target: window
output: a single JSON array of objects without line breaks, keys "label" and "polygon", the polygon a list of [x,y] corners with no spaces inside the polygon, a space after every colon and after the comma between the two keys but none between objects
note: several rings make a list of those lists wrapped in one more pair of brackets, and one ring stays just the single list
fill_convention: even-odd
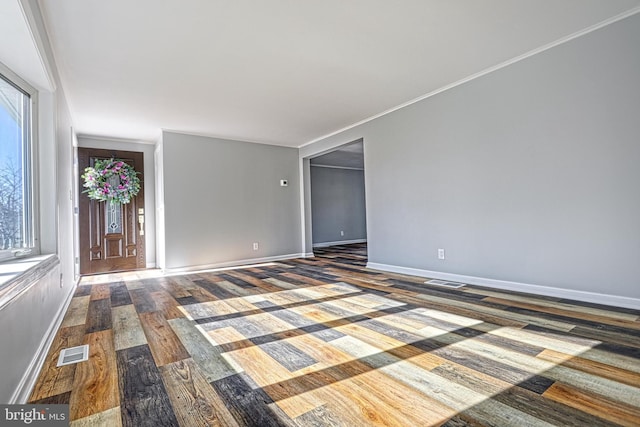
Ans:
[{"label": "window", "polygon": [[0,74],[0,260],[26,255],[35,251],[34,206],[33,195],[34,172],[32,160],[32,127],[31,94],[23,88],[25,84],[20,85],[16,84],[17,78],[8,79],[9,72],[3,69],[6,74]]}]

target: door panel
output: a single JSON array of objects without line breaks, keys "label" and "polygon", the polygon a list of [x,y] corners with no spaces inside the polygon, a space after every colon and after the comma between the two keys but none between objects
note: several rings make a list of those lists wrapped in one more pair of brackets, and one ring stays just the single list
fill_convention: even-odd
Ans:
[{"label": "door panel", "polygon": [[[141,183],[141,189],[137,196],[128,204],[111,203],[92,200],[85,194],[81,193],[79,199],[80,247],[80,275],[140,269],[145,268],[144,225],[139,223],[140,216],[144,217],[144,184],[143,153],[139,152],[118,151],[97,149],[78,148],[78,163],[80,175],[84,173],[85,168],[94,165],[95,160],[115,158],[123,160],[138,172]],[[79,188],[83,189],[82,177]]]}]

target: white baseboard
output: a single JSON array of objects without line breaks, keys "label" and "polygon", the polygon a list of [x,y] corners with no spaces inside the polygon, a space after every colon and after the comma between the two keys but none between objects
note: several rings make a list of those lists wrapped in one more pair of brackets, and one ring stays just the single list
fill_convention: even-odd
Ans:
[{"label": "white baseboard", "polygon": [[64,318],[65,314],[75,292],[76,283],[71,289],[64,302],[56,314],[54,319],[44,336],[26,371],[8,403],[11,404],[22,404],[26,403],[31,393],[46,359],[54,338]]},{"label": "white baseboard", "polygon": [[310,253],[304,253],[303,256],[305,258],[311,258],[315,257],[315,254],[312,252],[308,252]]},{"label": "white baseboard", "polygon": [[236,260],[218,263],[175,268],[165,268],[163,272],[166,274],[182,273],[203,270],[208,270],[221,268],[242,266],[266,263],[275,261],[289,259],[302,258],[306,255],[303,253],[296,253],[292,254],[289,254],[258,258]]},{"label": "white baseboard", "polygon": [[315,248],[320,248],[333,246],[340,245],[345,245],[359,243],[363,243],[367,242],[367,239],[354,239],[356,240],[352,240],[336,241],[328,242],[314,243],[312,246]]},{"label": "white baseboard", "polygon": [[640,309],[640,299],[621,296],[612,295],[576,290],[551,287],[515,282],[498,280],[479,277],[462,275],[404,267],[399,266],[375,263],[368,263],[366,268],[422,277],[439,279],[443,280],[512,291],[548,296],[619,307],[634,309]]}]

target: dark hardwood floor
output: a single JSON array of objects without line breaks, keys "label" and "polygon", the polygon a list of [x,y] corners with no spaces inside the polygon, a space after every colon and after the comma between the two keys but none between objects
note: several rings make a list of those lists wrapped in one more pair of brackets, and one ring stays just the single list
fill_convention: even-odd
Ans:
[{"label": "dark hardwood floor", "polygon": [[[76,291],[29,401],[70,404],[72,426],[420,426],[573,426],[640,425],[640,311],[468,286],[456,289],[425,285],[422,278],[366,270],[366,245],[349,245],[316,250],[316,258],[291,260],[250,267],[163,277],[146,277],[144,272],[86,278]],[[90,360],[58,368],[56,364],[60,349],[89,343]]]}]

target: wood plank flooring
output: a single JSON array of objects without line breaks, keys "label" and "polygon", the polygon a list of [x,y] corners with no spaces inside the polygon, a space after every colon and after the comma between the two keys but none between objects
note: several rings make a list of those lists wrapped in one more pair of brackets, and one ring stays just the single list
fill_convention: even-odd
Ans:
[{"label": "wood plank flooring", "polygon": [[[84,277],[64,318],[29,401],[70,404],[71,426],[550,426],[640,426],[640,311],[468,286],[454,289],[425,285],[423,278],[366,270],[366,245],[358,244],[317,250],[315,258],[291,260],[257,266],[171,276],[142,272]],[[61,348],[89,343],[90,360],[61,368],[55,366]]]}]

